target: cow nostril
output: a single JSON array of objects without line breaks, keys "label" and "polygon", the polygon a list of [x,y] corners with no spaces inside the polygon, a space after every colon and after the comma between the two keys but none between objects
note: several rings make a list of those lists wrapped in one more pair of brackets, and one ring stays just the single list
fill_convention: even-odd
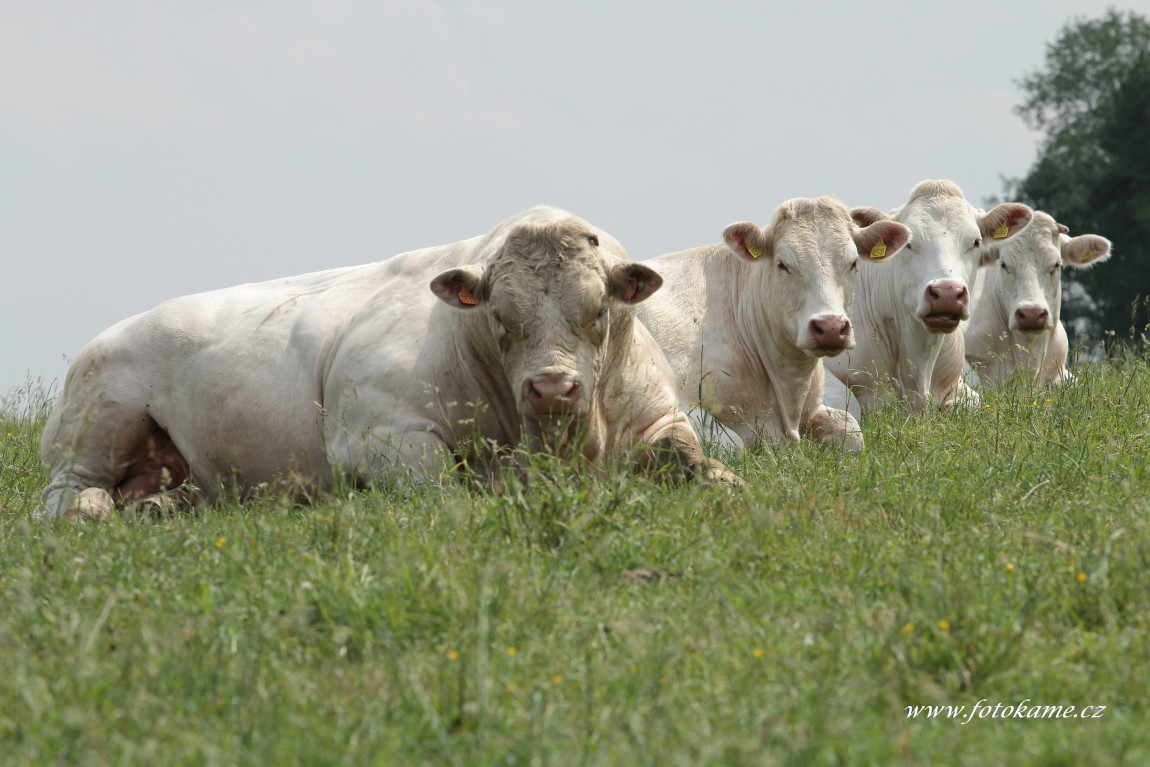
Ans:
[{"label": "cow nostril", "polygon": [[1027,327],[1034,327],[1043,326],[1049,321],[1049,311],[1045,309],[1036,307],[1024,307],[1016,310],[1015,315],[1020,326]]},{"label": "cow nostril", "polygon": [[573,379],[565,376],[549,376],[528,379],[524,386],[526,398],[537,412],[543,413],[551,411],[562,412],[575,403],[579,397],[581,390],[580,384]]},{"label": "cow nostril", "polygon": [[809,324],[810,335],[816,344],[837,347],[845,343],[850,333],[850,322],[845,318],[821,318],[811,320]]}]

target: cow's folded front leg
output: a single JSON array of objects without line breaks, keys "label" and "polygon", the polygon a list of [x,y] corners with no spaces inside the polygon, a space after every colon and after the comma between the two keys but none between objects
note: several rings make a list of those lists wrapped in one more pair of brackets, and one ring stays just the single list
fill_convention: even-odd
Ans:
[{"label": "cow's folded front leg", "polygon": [[862,450],[864,442],[860,426],[852,414],[844,410],[823,407],[814,413],[807,427],[807,433],[815,440],[822,443],[834,445],[852,453],[856,453]]},{"label": "cow's folded front leg", "polygon": [[404,479],[420,482],[443,480],[453,470],[455,462],[449,447],[439,435],[433,431],[412,429],[397,433],[389,430],[381,432],[371,431],[354,439],[345,431],[329,441],[328,458],[337,473],[342,472],[359,485],[366,486],[381,480]]},{"label": "cow's folded front leg", "polygon": [[680,472],[709,484],[720,484],[741,486],[745,483],[721,462],[705,455],[697,437],[682,413],[677,416],[663,419],[648,431],[643,443],[648,447],[643,452],[641,462],[652,468],[670,465],[678,468]]}]

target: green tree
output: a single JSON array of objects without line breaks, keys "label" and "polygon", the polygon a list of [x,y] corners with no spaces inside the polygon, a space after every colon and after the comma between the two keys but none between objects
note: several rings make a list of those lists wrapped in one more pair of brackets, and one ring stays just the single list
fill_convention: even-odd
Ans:
[{"label": "green tree", "polygon": [[1114,241],[1113,259],[1097,269],[1064,274],[1065,279],[1080,281],[1094,302],[1068,303],[1065,312],[1069,320],[1085,315],[1096,329],[1123,335],[1146,330],[1145,298],[1150,296],[1150,21],[1135,13],[1110,10],[1099,20],[1078,19],[1066,25],[1047,48],[1045,68],[1019,81],[1027,99],[1015,110],[1031,127],[1045,133],[1035,164],[1024,178],[1008,183],[1008,195],[1047,212],[1071,229],[1073,235],[1092,231]]}]

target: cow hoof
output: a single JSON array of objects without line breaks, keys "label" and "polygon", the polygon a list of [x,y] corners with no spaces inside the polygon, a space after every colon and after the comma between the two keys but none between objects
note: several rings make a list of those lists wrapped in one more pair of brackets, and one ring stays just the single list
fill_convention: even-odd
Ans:
[{"label": "cow hoof", "polygon": [[145,497],[133,503],[130,508],[138,514],[159,518],[175,516],[179,509],[177,503],[169,496],[156,494]]},{"label": "cow hoof", "polygon": [[704,483],[710,485],[722,485],[730,487],[744,487],[746,483],[739,477],[724,466],[720,465],[706,468],[702,474],[701,478]]},{"label": "cow hoof", "polygon": [[861,432],[848,432],[840,436],[839,444],[843,450],[849,453],[856,454],[861,452],[865,444],[864,439]]},{"label": "cow hoof", "polygon": [[77,523],[84,523],[89,521],[98,522],[108,519],[114,511],[114,503],[110,494],[102,488],[96,487],[89,487],[79,493],[71,502],[64,518]]}]

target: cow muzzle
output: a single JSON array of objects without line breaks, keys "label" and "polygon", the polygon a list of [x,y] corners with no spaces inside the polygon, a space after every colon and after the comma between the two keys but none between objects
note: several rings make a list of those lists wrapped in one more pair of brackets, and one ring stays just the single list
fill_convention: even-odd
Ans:
[{"label": "cow muzzle", "polygon": [[957,329],[961,321],[969,316],[969,293],[967,287],[961,283],[951,280],[939,280],[928,284],[925,293],[926,314],[921,318],[924,325],[933,332],[949,333]]},{"label": "cow muzzle", "polygon": [[582,386],[576,379],[568,375],[548,375],[528,378],[524,384],[524,397],[536,415],[563,414],[575,412],[582,393]]},{"label": "cow muzzle", "polygon": [[1017,330],[1024,332],[1041,332],[1052,327],[1049,311],[1044,307],[1031,305],[1018,308],[1014,313],[1013,319]]},{"label": "cow muzzle", "polygon": [[821,356],[832,356],[854,347],[854,342],[851,322],[847,317],[834,315],[821,315],[811,319],[808,324],[808,334],[811,344],[810,348]]}]

